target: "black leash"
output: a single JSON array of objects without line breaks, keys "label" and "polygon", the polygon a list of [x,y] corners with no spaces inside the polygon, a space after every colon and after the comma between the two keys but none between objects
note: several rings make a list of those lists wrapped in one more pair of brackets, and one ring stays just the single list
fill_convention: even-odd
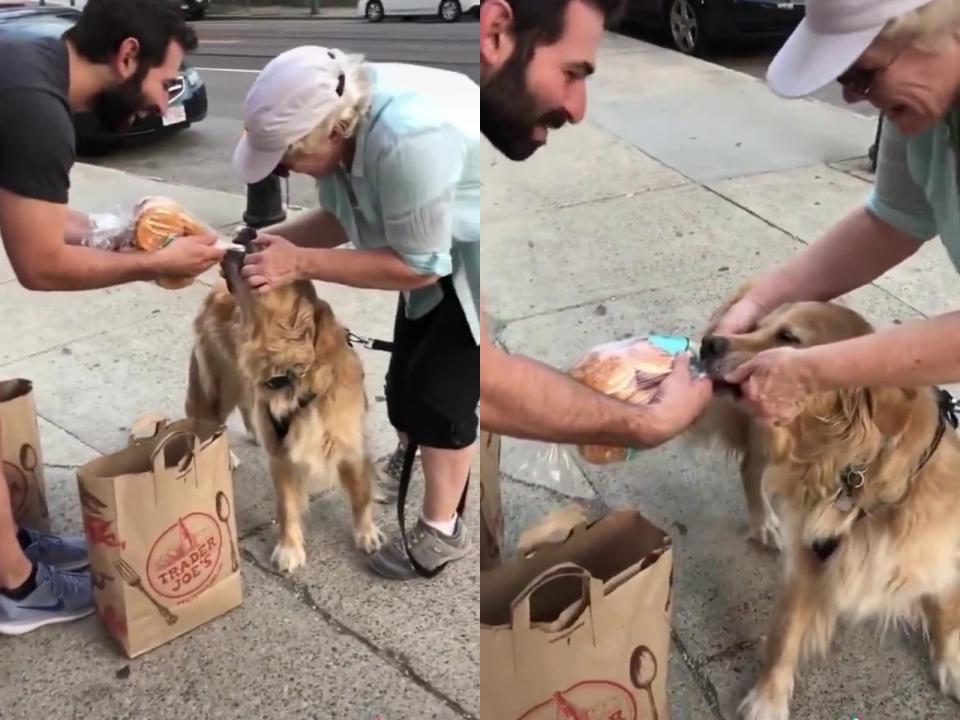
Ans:
[{"label": "black leash", "polygon": [[[432,578],[436,576],[445,568],[449,561],[431,569],[424,568],[414,557],[410,550],[407,536],[405,518],[405,510],[406,498],[411,478],[414,461],[419,446],[415,441],[409,441],[406,449],[397,498],[397,507],[399,527],[405,552],[412,565],[419,575],[426,578]],[[469,474],[468,479],[457,508],[458,522],[462,522],[469,488]]]},{"label": "black leash", "polygon": [[382,340],[361,336],[348,330],[347,333],[347,343],[351,346],[358,345],[369,349],[387,352],[392,352],[394,347],[394,343]]}]

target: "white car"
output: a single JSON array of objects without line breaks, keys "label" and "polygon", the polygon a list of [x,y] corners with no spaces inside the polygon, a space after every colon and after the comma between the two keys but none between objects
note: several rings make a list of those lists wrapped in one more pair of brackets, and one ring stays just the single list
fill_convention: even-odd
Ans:
[{"label": "white car", "polygon": [[479,11],[481,0],[358,0],[357,7],[357,15],[365,18],[371,22],[379,22],[388,16],[417,16],[422,17],[435,16],[447,22],[456,22],[465,14],[479,15]]}]

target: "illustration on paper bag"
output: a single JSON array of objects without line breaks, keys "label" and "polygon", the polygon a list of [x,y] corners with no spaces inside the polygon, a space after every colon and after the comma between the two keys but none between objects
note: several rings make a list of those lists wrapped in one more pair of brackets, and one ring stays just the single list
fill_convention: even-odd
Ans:
[{"label": "illustration on paper bag", "polygon": [[[18,517],[23,511],[27,502],[30,488],[33,487],[37,493],[43,519],[49,517],[49,511],[41,488],[36,476],[37,458],[36,450],[29,444],[25,443],[20,448],[19,455],[20,467],[7,461],[2,461],[2,469],[9,488],[12,509],[14,517]],[[29,479],[25,472],[30,474]]]},{"label": "illustration on paper bag", "polygon": [[206,513],[192,512],[180,518],[156,539],[147,558],[147,573],[149,585],[154,592],[166,598],[181,602],[186,602],[210,585],[219,574],[223,540],[221,526],[214,517]]},{"label": "illustration on paper bag", "polygon": [[84,526],[88,541],[92,544],[125,549],[126,543],[119,540],[112,528],[113,520],[104,517],[102,511],[108,507],[81,482],[78,486]]},{"label": "illustration on paper bag", "polygon": [[648,717],[652,720],[660,720],[652,689],[652,685],[657,675],[657,660],[648,646],[639,646],[631,654],[629,672],[632,684],[647,696],[650,714],[646,716],[639,716],[637,706],[632,692],[615,682],[604,680],[592,680],[582,681],[562,691],[556,691],[549,700],[527,711],[517,720],[637,720],[641,717]]}]

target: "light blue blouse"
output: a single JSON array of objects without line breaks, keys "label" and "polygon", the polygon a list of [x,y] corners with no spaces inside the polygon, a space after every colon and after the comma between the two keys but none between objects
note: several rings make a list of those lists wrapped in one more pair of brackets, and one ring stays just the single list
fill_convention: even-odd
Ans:
[{"label": "light blue blouse", "polygon": [[[336,215],[354,246],[363,249],[390,247],[418,274],[452,275],[452,282],[474,337],[479,345],[480,242],[480,141],[478,84],[463,74],[427,67],[393,63],[368,63],[372,82],[372,101],[370,111],[357,130],[355,156],[349,175],[343,171],[318,181],[320,206]],[[420,318],[439,304],[443,291],[437,283],[404,293],[410,319]]]}]

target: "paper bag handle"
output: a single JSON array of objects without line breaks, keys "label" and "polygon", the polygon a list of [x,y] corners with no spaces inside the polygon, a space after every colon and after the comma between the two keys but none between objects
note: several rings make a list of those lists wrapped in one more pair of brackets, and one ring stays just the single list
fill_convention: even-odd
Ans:
[{"label": "paper bag handle", "polygon": [[511,602],[511,626],[514,631],[526,631],[530,629],[530,602],[533,595],[554,581],[563,578],[575,577],[581,579],[582,591],[592,616],[602,602],[603,594],[603,582],[599,579],[594,577],[585,569],[577,564],[568,562],[555,565],[538,576]]},{"label": "paper bag handle", "polygon": [[171,421],[163,412],[149,412],[141,415],[131,424],[130,433],[130,444],[134,445],[146,442],[153,439],[170,425]]},{"label": "paper bag handle", "polygon": [[[178,430],[170,433],[164,437],[151,453],[155,494],[155,501],[159,501],[158,479],[168,475],[165,454],[167,445],[176,438],[181,437],[189,438],[191,442],[190,454],[184,459],[188,459],[188,472],[192,471],[196,485],[199,485],[198,470],[196,466],[196,449],[198,440],[195,433]],[[186,473],[184,473],[178,477],[183,477]]]}]

